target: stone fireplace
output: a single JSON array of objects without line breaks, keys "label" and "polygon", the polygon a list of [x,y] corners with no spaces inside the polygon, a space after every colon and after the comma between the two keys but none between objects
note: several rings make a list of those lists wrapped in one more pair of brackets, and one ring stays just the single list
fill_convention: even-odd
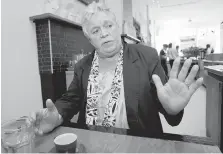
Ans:
[{"label": "stone fireplace", "polygon": [[73,61],[72,57],[81,53],[85,55],[89,52],[93,50],[93,46],[92,46],[84,35],[81,26],[78,24],[69,20],[50,13],[45,13],[47,14],[43,14],[31,17],[29,18],[36,24],[36,36],[38,52],[38,57],[39,71],[41,79],[42,96],[43,102],[43,107],[45,107],[45,103],[48,98],[52,99],[54,101],[62,96],[62,94],[66,92],[67,88],[66,87],[66,73],[67,69],[72,70],[70,67],[69,62]]}]

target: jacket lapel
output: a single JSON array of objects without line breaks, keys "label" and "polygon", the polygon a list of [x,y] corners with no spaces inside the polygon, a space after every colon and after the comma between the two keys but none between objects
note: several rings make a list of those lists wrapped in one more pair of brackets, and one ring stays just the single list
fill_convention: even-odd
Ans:
[{"label": "jacket lapel", "polygon": [[83,88],[84,96],[84,100],[86,103],[87,92],[88,80],[91,69],[91,67],[95,51],[93,51],[88,58],[86,64],[82,66],[82,72],[83,70],[82,75],[82,80]]},{"label": "jacket lapel", "polygon": [[[127,44],[124,44],[123,63],[123,73],[124,91],[127,116],[128,123],[130,128],[135,128],[137,124],[138,126],[138,116],[137,118],[138,112],[138,105],[140,90],[140,68],[138,64],[138,57],[136,53],[136,51],[131,51],[131,49],[129,49]],[[91,68],[92,62],[94,56],[94,52],[92,52],[88,59],[86,64],[82,66],[82,80],[84,96],[84,101],[86,104],[87,94],[87,90],[88,80]]]},{"label": "jacket lapel", "polygon": [[136,53],[136,51],[132,51],[132,50],[128,48],[128,45],[125,45],[124,48],[124,55],[123,60],[124,58],[123,65],[123,79],[124,85],[125,99],[127,115],[129,126],[131,128],[135,127],[136,124],[137,126],[138,120],[138,116],[137,118],[138,112],[138,102],[140,90],[140,68],[138,64],[138,57]]}]

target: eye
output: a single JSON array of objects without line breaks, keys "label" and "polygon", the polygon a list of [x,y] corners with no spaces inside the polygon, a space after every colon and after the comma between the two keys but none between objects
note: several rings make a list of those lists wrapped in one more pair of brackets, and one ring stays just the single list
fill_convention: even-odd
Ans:
[{"label": "eye", "polygon": [[107,24],[103,27],[108,28],[112,28],[113,25],[111,24]]},{"label": "eye", "polygon": [[109,24],[108,27],[111,28],[112,26],[112,24]]},{"label": "eye", "polygon": [[100,31],[97,29],[95,30],[91,33],[96,34]]}]

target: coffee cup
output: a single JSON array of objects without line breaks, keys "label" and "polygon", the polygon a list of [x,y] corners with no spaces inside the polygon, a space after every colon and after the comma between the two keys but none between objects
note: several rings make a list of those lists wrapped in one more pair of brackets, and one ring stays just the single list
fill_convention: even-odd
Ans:
[{"label": "coffee cup", "polygon": [[59,153],[74,153],[76,152],[77,142],[77,135],[76,135],[72,133],[64,133],[66,134],[62,134],[58,136],[54,139],[54,143],[56,148],[56,151]]}]

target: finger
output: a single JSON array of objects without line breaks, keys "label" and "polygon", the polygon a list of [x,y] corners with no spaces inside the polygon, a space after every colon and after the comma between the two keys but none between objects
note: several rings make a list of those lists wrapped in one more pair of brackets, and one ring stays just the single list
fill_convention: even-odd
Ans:
[{"label": "finger", "polygon": [[33,123],[35,123],[36,119],[36,112],[32,112],[30,116],[30,121]]},{"label": "finger", "polygon": [[176,58],[173,64],[172,68],[170,72],[170,78],[177,78],[178,74],[178,72],[180,64],[180,57],[179,57],[177,58]]},{"label": "finger", "polygon": [[39,129],[38,133],[41,135],[42,134],[48,133],[49,132],[54,128],[54,124],[51,124],[46,121],[42,121],[40,126]]},{"label": "finger", "polygon": [[178,79],[183,82],[185,79],[188,73],[188,71],[191,65],[192,61],[191,59],[187,59],[184,63],[182,68],[178,76]]},{"label": "finger", "polygon": [[193,83],[199,69],[199,66],[198,65],[194,65],[191,70],[188,76],[185,80],[185,84],[186,82],[189,86],[190,85]]},{"label": "finger", "polygon": [[28,127],[32,126],[33,124],[32,118],[28,117],[26,120],[26,123]]},{"label": "finger", "polygon": [[154,74],[153,76],[152,74],[152,78],[153,80],[157,90],[160,90],[163,86],[163,85],[159,76]]},{"label": "finger", "polygon": [[46,102],[46,106],[49,111],[53,112],[56,108],[54,104],[51,99],[47,99]]},{"label": "finger", "polygon": [[36,112],[36,121],[39,122],[43,119],[46,111],[45,107],[44,109],[41,109]]},{"label": "finger", "polygon": [[36,135],[42,135],[43,133],[43,131],[41,129],[41,122],[44,117],[44,115],[47,109],[45,108],[46,109],[41,109],[35,112],[31,113],[31,118],[33,123],[34,131]]},{"label": "finger", "polygon": [[43,135],[43,131],[40,129],[39,128],[35,128],[34,130],[35,134],[39,135]]},{"label": "finger", "polygon": [[38,131],[38,135],[43,135],[43,132],[40,128]]},{"label": "finger", "polygon": [[32,112],[30,116],[29,120],[34,127],[35,129],[35,127],[39,127],[40,121],[42,120],[43,116],[43,109],[41,109],[35,112]]},{"label": "finger", "polygon": [[37,135],[38,133],[39,128],[38,130],[38,128],[34,128],[34,131]]},{"label": "finger", "polygon": [[201,86],[203,82],[203,78],[199,78],[199,79],[193,82],[189,88],[189,92],[191,96],[192,96],[197,89]]}]

